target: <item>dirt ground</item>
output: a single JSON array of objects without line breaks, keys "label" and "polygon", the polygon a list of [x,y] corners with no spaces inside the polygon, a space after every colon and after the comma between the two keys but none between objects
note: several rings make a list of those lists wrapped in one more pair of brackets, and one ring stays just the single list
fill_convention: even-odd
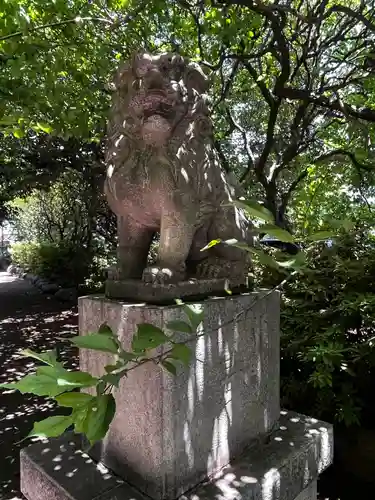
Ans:
[{"label": "dirt ground", "polygon": [[[43,294],[26,281],[12,276],[5,272],[0,272],[0,383],[15,381],[35,369],[34,360],[21,357],[18,353],[22,349],[28,348],[38,351],[43,351],[57,348],[62,360],[72,367],[77,366],[77,352],[71,348],[69,342],[57,337],[68,338],[78,333],[77,307],[71,307]],[[21,394],[17,392],[0,390],[0,500],[16,500],[24,498],[19,491],[19,450],[28,444],[28,441],[19,443],[30,431],[35,421],[41,420],[54,413],[54,405],[44,399]]]}]

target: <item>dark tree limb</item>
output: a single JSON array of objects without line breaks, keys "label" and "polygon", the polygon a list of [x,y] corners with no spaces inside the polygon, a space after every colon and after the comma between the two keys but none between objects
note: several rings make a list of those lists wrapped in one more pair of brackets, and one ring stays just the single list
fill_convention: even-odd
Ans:
[{"label": "dark tree limb", "polygon": [[356,158],[354,153],[351,152],[344,149],[337,149],[321,155],[315,158],[312,163],[320,163],[330,159],[335,160],[342,160],[342,157],[348,157],[356,168],[360,170],[365,170],[369,172],[375,172],[375,165],[373,166],[367,165],[362,163]]},{"label": "dark tree limb", "polygon": [[228,160],[225,155],[222,149],[220,142],[216,139],[214,141],[214,146],[217,152],[221,162],[221,164],[224,169],[227,173],[231,172],[231,169]]},{"label": "dark tree limb", "polygon": [[280,215],[283,217],[286,211],[287,206],[293,193],[301,182],[306,178],[308,174],[308,169],[304,169],[299,175],[291,184],[288,189],[285,193],[281,195],[281,203],[279,209]]},{"label": "dark tree limb", "polygon": [[324,108],[339,112],[345,116],[360,119],[371,122],[375,122],[375,109],[365,108],[359,108],[357,109],[345,103],[341,103],[338,99],[334,100],[330,100],[329,98],[322,96],[314,96],[309,91],[290,87],[286,87],[277,89],[277,95],[283,98],[302,101],[309,103],[313,103]]},{"label": "dark tree limb", "polygon": [[213,106],[213,108],[216,108],[219,104],[225,100],[229,93],[234,80],[239,68],[239,64],[240,64],[239,60],[237,58],[233,64],[230,74],[227,80],[222,87],[222,91],[220,96],[218,100]]},{"label": "dark tree limb", "polygon": [[247,70],[251,76],[258,87],[263,97],[270,107],[273,107],[275,103],[275,100],[272,94],[268,88],[263,81],[259,79],[259,76],[257,72],[253,66],[247,61],[242,61],[244,66]]}]

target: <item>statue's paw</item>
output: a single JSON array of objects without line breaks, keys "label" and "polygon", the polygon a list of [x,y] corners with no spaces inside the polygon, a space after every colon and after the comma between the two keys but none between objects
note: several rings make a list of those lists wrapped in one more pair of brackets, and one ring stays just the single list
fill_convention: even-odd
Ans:
[{"label": "statue's paw", "polygon": [[205,261],[198,265],[197,272],[197,276],[201,279],[215,279],[221,277],[222,271],[222,270],[219,265]]},{"label": "statue's paw", "polygon": [[151,267],[147,267],[143,272],[143,276],[142,278],[145,283],[158,284],[163,284],[172,283],[176,282],[180,280],[180,276],[177,276],[171,269],[163,267],[153,266]]},{"label": "statue's paw", "polygon": [[214,258],[203,261],[198,265],[196,274],[198,279],[213,279],[228,278],[232,276],[231,271],[231,263],[223,259]]}]

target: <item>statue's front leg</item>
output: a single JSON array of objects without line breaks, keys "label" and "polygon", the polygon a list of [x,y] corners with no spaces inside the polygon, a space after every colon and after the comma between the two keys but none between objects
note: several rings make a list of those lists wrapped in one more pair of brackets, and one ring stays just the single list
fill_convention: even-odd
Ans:
[{"label": "statue's front leg", "polygon": [[130,218],[126,217],[118,217],[118,254],[117,279],[141,279],[144,270],[147,264],[147,258],[154,232],[148,228],[140,225]]},{"label": "statue's front leg", "polygon": [[186,219],[178,214],[164,214],[161,223],[160,238],[157,265],[146,268],[143,274],[144,281],[148,283],[176,283],[186,279],[186,262],[190,249],[195,230],[194,225],[186,221]]}]

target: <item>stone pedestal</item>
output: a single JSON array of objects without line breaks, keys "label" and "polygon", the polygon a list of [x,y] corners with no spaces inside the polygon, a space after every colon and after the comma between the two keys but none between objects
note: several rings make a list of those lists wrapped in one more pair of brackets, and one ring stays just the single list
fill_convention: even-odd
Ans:
[{"label": "stone pedestal", "polygon": [[[318,474],[331,463],[333,446],[332,426],[298,414],[280,411],[279,402],[279,295],[275,292],[261,291],[237,296],[209,299],[198,305],[204,309],[203,336],[189,344],[195,355],[189,369],[181,368],[176,378],[149,362],[128,373],[115,394],[117,409],[116,416],[104,441],[90,452],[91,457],[83,460],[71,436],[49,441],[48,445],[36,444],[23,450],[21,456],[21,489],[29,500],[88,499],[84,481],[91,477],[98,482],[96,500],[137,499],[174,500],[182,495],[190,500],[218,498],[260,500],[316,500],[316,481]],[[140,303],[127,303],[98,296],[82,297],[79,302],[80,334],[84,335],[97,330],[105,322],[118,334],[124,349],[128,349],[138,323],[151,323],[162,328],[171,320],[186,319],[180,306],[153,306]],[[81,368],[95,375],[102,374],[104,365],[112,362],[111,355],[81,349],[80,358]],[[83,463],[74,467],[75,473],[71,476],[55,469],[52,455],[59,455],[59,463],[69,472],[71,455]],[[97,475],[99,461],[112,471]],[[41,495],[41,489],[48,491],[48,495]],[[79,472],[80,481],[73,480]]]},{"label": "stone pedestal", "polygon": [[[189,369],[181,369],[176,377],[149,362],[132,371],[121,382],[116,394],[117,413],[108,435],[94,456],[116,473],[127,479],[145,493],[156,499],[175,498],[229,463],[231,457],[237,456],[252,439],[259,438],[272,430],[279,417],[279,293],[259,292],[228,298],[209,299],[202,303],[205,318],[201,327],[206,334],[190,344],[195,358]],[[150,323],[162,328],[171,320],[186,319],[181,306],[153,306],[142,304],[130,304],[101,298],[88,297],[79,299],[80,334],[97,331],[104,322],[117,332],[125,351],[129,348],[138,323]],[[81,369],[96,375],[102,374],[104,365],[111,363],[111,357],[83,349],[80,355]]]}]

